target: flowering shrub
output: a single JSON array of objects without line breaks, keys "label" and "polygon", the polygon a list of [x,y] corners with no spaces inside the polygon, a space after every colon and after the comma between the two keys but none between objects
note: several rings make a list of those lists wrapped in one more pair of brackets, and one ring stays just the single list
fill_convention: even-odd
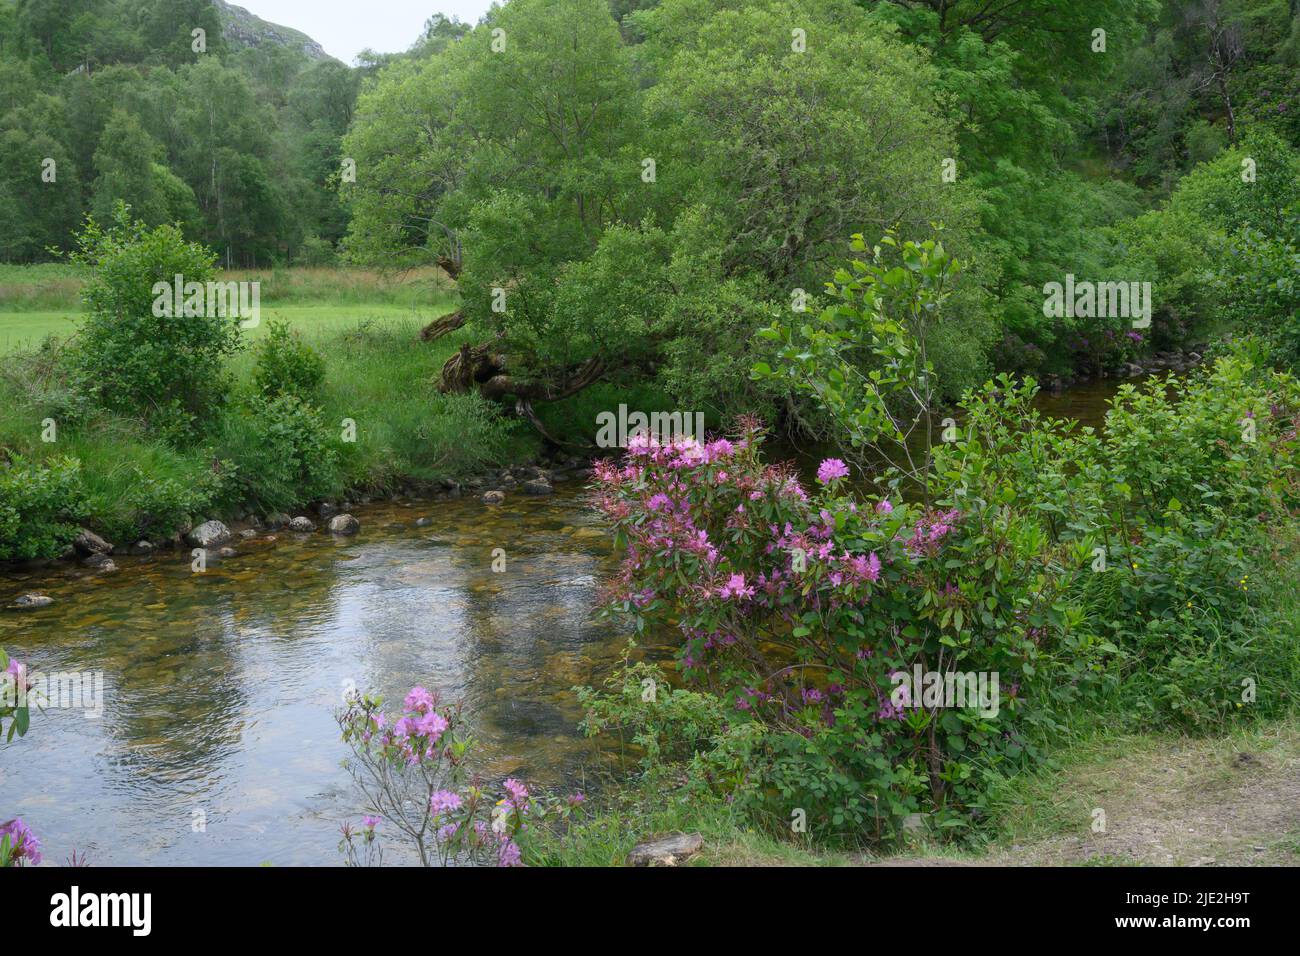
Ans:
[{"label": "flowering shrub", "polygon": [[16,818],[0,824],[0,868],[13,867],[21,867],[25,865],[39,866],[42,859],[40,842],[21,818]]},{"label": "flowering shrub", "polygon": [[[772,823],[786,822],[801,808],[823,837],[872,835],[889,840],[909,813],[932,812],[941,827],[961,827],[981,802],[988,772],[1031,759],[1023,722],[1034,719],[1034,692],[1052,669],[1070,619],[1060,600],[1065,583],[1052,567],[1071,559],[1068,547],[1052,547],[1037,526],[999,502],[971,496],[926,507],[889,499],[859,500],[844,488],[848,469],[836,459],[822,462],[817,489],[807,490],[789,468],[763,463],[761,428],[749,421],[734,439],[631,442],[623,463],[601,462],[594,471],[596,504],[613,525],[624,556],[609,598],[609,609],[633,617],[638,631],[652,625],[676,626],[682,637],[680,662],[685,676],[706,681],[726,698],[735,718],[717,750],[699,765],[703,774]],[[1001,690],[992,707],[948,706],[942,696],[899,693],[899,675],[912,675],[918,666],[926,674],[983,673]]]},{"label": "flowering shrub", "polygon": [[580,796],[555,805],[530,795],[525,785],[511,778],[502,783],[505,796],[493,803],[486,790],[470,778],[465,764],[473,743],[464,730],[458,707],[441,705],[437,695],[418,685],[407,694],[400,714],[394,718],[382,712],[378,697],[353,694],[338,718],[344,741],[350,745],[355,759],[347,765],[368,800],[370,813],[359,828],[344,823],[339,847],[350,865],[377,865],[383,861],[378,832],[382,824],[389,823],[416,848],[422,865],[477,864],[522,865],[520,841],[541,822],[568,816],[582,801]]},{"label": "flowering shrub", "polygon": [[[23,690],[30,688],[24,665],[16,659],[12,659],[0,648],[0,736],[11,741],[15,735],[24,736],[29,726],[29,709],[26,703],[19,707],[19,681]],[[39,865],[41,861],[40,842],[20,817],[0,823],[0,868]],[[4,723],[6,719],[10,722],[6,733]]]},{"label": "flowering shrub", "polygon": [[[22,736],[26,734],[30,720],[30,708],[24,701],[20,707],[20,691],[24,691],[31,686],[26,677],[26,667],[16,659],[10,659],[3,649],[0,649],[0,735],[10,742],[15,735]],[[4,725],[6,718],[10,721],[7,732]],[[22,689],[18,685],[20,681],[24,683]]]}]

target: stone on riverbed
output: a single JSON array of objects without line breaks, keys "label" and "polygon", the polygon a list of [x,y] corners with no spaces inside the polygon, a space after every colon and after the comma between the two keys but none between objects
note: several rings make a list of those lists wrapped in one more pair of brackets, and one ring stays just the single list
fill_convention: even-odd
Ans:
[{"label": "stone on riverbed", "polygon": [[231,535],[229,528],[219,520],[209,520],[192,529],[184,538],[191,547],[208,548],[225,541],[229,539]]},{"label": "stone on riverbed", "polygon": [[550,481],[544,478],[539,477],[525,481],[522,486],[524,493],[531,495],[548,495],[553,494],[554,489]]},{"label": "stone on riverbed", "polygon": [[505,498],[505,492],[498,490],[491,490],[486,492],[482,496],[482,501],[486,504],[499,504],[504,502]]},{"label": "stone on riverbed", "polygon": [[661,836],[653,837],[637,844],[627,856],[627,866],[675,866],[699,852],[704,842],[702,835],[673,832]]},{"label": "stone on riverbed", "polygon": [[315,525],[311,520],[305,516],[295,516],[289,523],[290,530],[297,532],[310,533],[315,531]]},{"label": "stone on riverbed", "polygon": [[330,519],[328,526],[330,532],[339,535],[351,535],[356,534],[360,528],[359,522],[353,515],[344,513],[337,515]]},{"label": "stone on riverbed", "polygon": [[10,606],[11,608],[24,610],[41,608],[49,606],[54,603],[53,599],[46,595],[34,592],[29,592],[16,599]]},{"label": "stone on riverbed", "polygon": [[81,561],[82,566],[106,573],[118,570],[117,566],[107,555],[101,554],[95,554]]}]

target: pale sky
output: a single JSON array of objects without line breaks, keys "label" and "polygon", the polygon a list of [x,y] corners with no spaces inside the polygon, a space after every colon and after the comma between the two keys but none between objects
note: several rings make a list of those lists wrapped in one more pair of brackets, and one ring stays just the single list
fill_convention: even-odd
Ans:
[{"label": "pale sky", "polygon": [[240,6],[266,21],[295,29],[315,39],[329,54],[350,65],[358,53],[367,47],[382,53],[403,52],[420,36],[425,20],[437,12],[473,24],[491,5],[491,0],[227,0],[232,6]]}]

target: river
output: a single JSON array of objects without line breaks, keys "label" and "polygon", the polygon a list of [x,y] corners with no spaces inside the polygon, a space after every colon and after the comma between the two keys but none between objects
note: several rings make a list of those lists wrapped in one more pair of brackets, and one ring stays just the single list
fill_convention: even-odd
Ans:
[{"label": "river", "polygon": [[[393,702],[418,683],[465,702],[481,746],[478,765],[488,779],[512,774],[539,786],[578,785],[605,766],[602,756],[575,729],[580,715],[571,687],[601,681],[622,655],[628,635],[593,615],[599,580],[614,567],[609,539],[572,484],[543,499],[512,495],[499,507],[472,498],[431,502],[399,501],[356,509],[363,530],[352,538],[284,533],[237,543],[238,555],[192,573],[188,552],[114,558],[120,570],[104,575],[73,567],[35,575],[0,575],[0,605],[30,589],[47,593],[56,603],[34,612],[0,612],[0,645],[36,672],[103,672],[103,715],[53,708],[33,714],[30,733],[0,747],[0,819],[21,815],[42,840],[48,862],[62,863],[74,849],[96,865],[338,864],[338,825],[361,816],[360,798],[341,762],[346,754],[333,717],[347,687],[378,691]],[[1045,413],[1098,424],[1115,383],[1101,381],[1039,398]],[[493,549],[505,549],[505,571],[493,572]]]}]

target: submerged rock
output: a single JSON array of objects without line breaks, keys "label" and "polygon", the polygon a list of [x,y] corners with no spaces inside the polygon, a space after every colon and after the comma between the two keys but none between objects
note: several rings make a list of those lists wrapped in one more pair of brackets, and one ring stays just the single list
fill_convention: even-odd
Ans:
[{"label": "submerged rock", "polygon": [[482,496],[482,501],[486,504],[499,504],[504,502],[505,498],[505,492],[497,490],[486,491]]},{"label": "submerged rock", "polygon": [[360,523],[353,515],[344,513],[331,518],[328,525],[329,531],[334,534],[341,535],[352,535],[357,533],[360,528]]},{"label": "submerged rock", "polygon": [[9,607],[16,609],[33,609],[51,606],[54,602],[52,598],[46,595],[34,592],[29,592],[16,599]]},{"label": "submerged rock", "polygon": [[540,477],[526,481],[522,486],[523,492],[530,495],[548,495],[553,494],[554,490],[553,485],[545,478]]},{"label": "submerged rock", "polygon": [[208,548],[227,540],[232,536],[230,530],[222,521],[212,520],[203,523],[192,529],[185,537],[186,542],[192,547]]},{"label": "submerged rock", "polygon": [[307,516],[295,516],[289,523],[289,528],[295,532],[310,533],[315,531],[315,524]]},{"label": "submerged rock", "polygon": [[654,837],[636,844],[627,857],[627,866],[675,866],[699,852],[704,842],[702,835],[674,832]]}]

